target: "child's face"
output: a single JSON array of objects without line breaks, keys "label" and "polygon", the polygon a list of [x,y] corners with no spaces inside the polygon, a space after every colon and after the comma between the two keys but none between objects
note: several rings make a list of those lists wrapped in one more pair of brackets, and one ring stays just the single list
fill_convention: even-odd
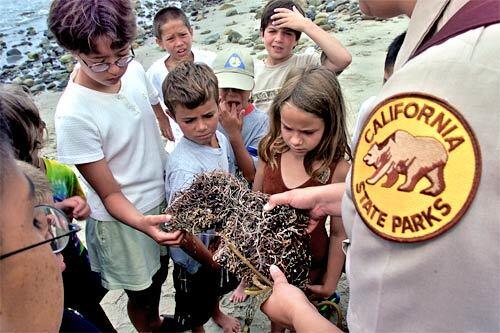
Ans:
[{"label": "child's face", "polygon": [[[82,79],[92,87],[97,90],[103,89],[107,87],[114,87],[118,85],[122,76],[125,74],[128,64],[123,67],[119,67],[115,63],[118,59],[126,57],[131,54],[131,49],[130,45],[127,45],[122,48],[117,50],[111,48],[111,39],[104,37],[102,37],[97,39],[95,43],[96,47],[96,51],[89,54],[84,54],[80,53],[76,55],[82,60],[80,60]],[[107,63],[111,65],[106,71],[98,72],[91,70],[90,66],[94,65],[99,63]]]},{"label": "child's face", "polygon": [[159,47],[160,47],[167,51],[174,60],[189,60],[191,56],[191,49],[193,37],[193,31],[186,26],[182,20],[176,20],[170,20],[161,26],[160,30],[161,32],[161,39],[156,40]]},{"label": "child's face", "polygon": [[296,36],[293,30],[285,28],[276,28],[270,23],[261,34],[265,47],[268,53],[267,59],[273,64],[277,64],[282,62],[288,59],[291,55],[294,47],[297,45]]},{"label": "child's face", "polygon": [[189,109],[181,104],[174,107],[175,111],[175,119],[186,138],[201,145],[216,147],[217,145],[215,135],[218,123],[218,105],[212,97],[210,100],[194,109]]},{"label": "child's face", "polygon": [[317,147],[322,138],[325,126],[324,122],[320,117],[296,107],[289,102],[286,102],[281,108],[280,116],[281,122],[281,131],[283,139],[290,149],[293,154],[299,156],[303,156],[310,151]]},{"label": "child's face", "polygon": [[250,91],[236,89],[228,88],[223,88],[219,90],[220,102],[227,102],[231,108],[234,103],[237,111],[245,110],[249,103]]}]

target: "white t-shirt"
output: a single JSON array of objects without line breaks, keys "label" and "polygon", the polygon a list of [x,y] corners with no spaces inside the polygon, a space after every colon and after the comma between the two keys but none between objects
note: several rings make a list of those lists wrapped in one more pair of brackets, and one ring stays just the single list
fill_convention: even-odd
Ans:
[{"label": "white t-shirt", "polygon": [[[163,57],[155,61],[149,68],[146,73],[147,76],[152,84],[158,92],[159,98],[163,109],[166,109],[163,96],[162,87],[163,83],[169,72],[165,64],[165,62],[170,55],[168,54]],[[211,67],[216,55],[215,53],[208,51],[192,48],[192,52],[194,57],[194,62],[204,63]],[[171,118],[169,117],[171,128],[173,132],[175,140],[174,142],[169,141],[166,145],[165,149],[169,152],[172,152],[175,146],[179,141],[183,134],[176,122]]]},{"label": "white t-shirt", "polygon": [[[216,170],[229,172],[233,174],[235,170],[234,161],[230,157],[232,153],[231,146],[223,134],[217,131],[216,134],[220,149],[198,144],[182,137],[170,156],[169,160],[165,168],[166,181],[165,186],[166,196],[170,203],[178,191],[187,188],[194,179],[197,174]],[[188,273],[195,274],[201,265],[178,247],[170,247],[170,255],[173,261],[187,269]],[[211,239],[210,232],[207,232],[199,237],[207,247]]]},{"label": "white t-shirt", "polygon": [[263,61],[255,61],[255,86],[252,94],[255,106],[263,111],[268,112],[271,104],[278,91],[283,85],[286,77],[292,68],[303,67],[311,64],[316,65],[320,65],[321,63],[320,54],[314,53],[310,54],[301,53],[303,54],[295,54],[287,60],[277,65],[268,65]]},{"label": "white t-shirt", "polygon": [[[121,80],[121,87],[118,93],[104,93],[90,89],[73,82],[76,71],[72,75],[65,90],[58,103],[55,116],[55,125],[57,137],[57,151],[59,161],[68,164],[80,164],[93,162],[105,159],[114,177],[120,186],[123,193],[139,211],[145,212],[159,205],[165,199],[164,190],[163,168],[166,158],[166,153],[163,148],[157,123],[151,105],[158,102],[157,92],[146,77],[144,70],[138,62],[132,60]],[[88,189],[87,198],[92,211],[91,217],[98,220],[115,220],[107,211],[97,194],[88,183],[83,180]]]}]

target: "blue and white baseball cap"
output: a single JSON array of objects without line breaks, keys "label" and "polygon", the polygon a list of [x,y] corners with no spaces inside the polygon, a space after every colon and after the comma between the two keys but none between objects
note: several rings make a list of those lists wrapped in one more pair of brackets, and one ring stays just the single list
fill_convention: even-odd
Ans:
[{"label": "blue and white baseball cap", "polygon": [[254,64],[253,59],[247,51],[243,50],[226,50],[218,53],[214,61],[213,66],[214,73],[216,74],[218,81],[219,88],[231,88],[250,91],[254,88]]}]

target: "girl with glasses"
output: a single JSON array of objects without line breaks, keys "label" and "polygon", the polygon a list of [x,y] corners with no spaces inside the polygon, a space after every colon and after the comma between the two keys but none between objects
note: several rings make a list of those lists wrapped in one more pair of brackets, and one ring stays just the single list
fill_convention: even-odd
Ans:
[{"label": "girl with glasses", "polygon": [[130,320],[138,331],[156,331],[162,329],[161,324],[168,324],[159,315],[159,302],[162,284],[166,279],[168,263],[168,251],[164,245],[178,245],[181,239],[181,232],[169,233],[161,231],[159,224],[167,221],[166,216],[160,214],[165,205],[164,178],[163,172],[167,157],[158,128],[157,119],[165,137],[172,138],[168,120],[160,105],[157,92],[150,84],[141,65],[135,61],[130,61],[131,47],[137,32],[136,19],[131,1],[115,0],[88,1],[84,0],[54,0],[51,5],[48,20],[49,28],[60,45],[73,54],[79,64],[72,73],[67,86],[58,103],[55,116],[58,160],[76,166],[89,190],[87,195],[92,211],[86,227],[86,237],[92,268],[101,274],[101,282],[106,289],[124,289],[128,296],[128,312]]}]

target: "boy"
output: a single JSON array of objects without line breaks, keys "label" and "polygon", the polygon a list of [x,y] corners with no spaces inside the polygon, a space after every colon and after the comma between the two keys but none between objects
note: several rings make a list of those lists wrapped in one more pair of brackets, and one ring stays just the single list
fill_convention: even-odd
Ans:
[{"label": "boy", "polygon": [[[217,129],[219,115],[217,79],[211,69],[205,64],[186,62],[179,65],[169,73],[163,85],[163,94],[166,98],[165,103],[182,131],[183,136],[173,151],[165,170],[166,181],[165,185],[167,197],[171,203],[177,192],[190,184],[196,174],[215,170],[219,170],[234,173],[234,163],[228,159],[231,146],[227,140]],[[234,287],[236,281],[232,281],[226,286],[221,286],[220,267],[213,269],[218,265],[203,265],[189,256],[179,248],[170,248],[171,256],[174,263],[174,285],[176,289],[176,300],[175,319],[182,325],[196,332],[203,331],[203,324],[211,317],[226,332],[239,332],[240,324],[236,318],[230,317],[221,312],[218,302],[220,298],[230,287]],[[211,235],[207,233],[202,236],[203,243],[208,246],[210,242]],[[211,261],[211,256],[205,247],[205,256]]]},{"label": "boy", "polygon": [[[168,73],[179,64],[186,61],[191,61],[207,63],[210,67],[216,54],[211,52],[202,50],[196,48],[192,48],[193,36],[193,30],[185,13],[180,9],[176,7],[166,7],[157,12],[153,21],[153,29],[157,45],[166,51],[167,55],[155,61],[147,71],[147,75],[153,85],[159,93],[160,101],[164,100],[162,89],[162,85]],[[174,137],[175,141],[167,144],[166,149],[171,152],[182,135],[181,131],[175,122],[171,122]]]},{"label": "boy", "polygon": [[267,56],[263,61],[257,63],[254,96],[255,105],[262,110],[267,111],[274,97],[283,84],[290,69],[297,67],[303,67],[310,64],[320,64],[320,54],[293,54],[293,50],[297,44],[302,32],[309,36],[322,50],[326,57],[322,64],[339,74],[351,63],[351,56],[347,49],[332,35],[323,30],[304,16],[303,10],[293,0],[272,0],[264,7],[260,27],[260,34],[267,52]]},{"label": "boy", "polygon": [[234,153],[237,166],[247,181],[252,183],[255,175],[255,167],[257,160],[257,148],[262,137],[267,133],[269,120],[267,114],[263,111],[255,107],[250,101],[251,92],[254,86],[254,65],[252,57],[245,50],[237,51],[232,51],[228,50],[218,53],[215,59],[213,68],[218,80],[219,92],[220,97],[219,102],[220,111],[219,120],[219,130],[229,139]]},{"label": "boy", "polygon": [[159,215],[165,204],[163,168],[166,157],[158,130],[155,113],[165,135],[170,136],[168,121],[159,105],[157,94],[149,82],[140,64],[132,61],[134,56],[131,44],[136,34],[136,20],[131,2],[115,0],[101,0],[97,3],[83,0],[54,0],[51,6],[48,21],[50,29],[61,46],[70,51],[80,64],[75,69],[57,106],[55,117],[58,157],[59,161],[76,166],[88,188],[88,201],[92,211],[87,223],[86,234],[92,270],[100,272],[103,286],[108,289],[124,289],[128,296],[128,313],[132,323],[138,331],[158,331],[169,322],[160,318],[158,311],[161,287],[166,278],[168,261],[167,250],[163,245],[179,244],[182,236],[181,232],[165,233],[158,226],[167,220],[165,216]]}]

